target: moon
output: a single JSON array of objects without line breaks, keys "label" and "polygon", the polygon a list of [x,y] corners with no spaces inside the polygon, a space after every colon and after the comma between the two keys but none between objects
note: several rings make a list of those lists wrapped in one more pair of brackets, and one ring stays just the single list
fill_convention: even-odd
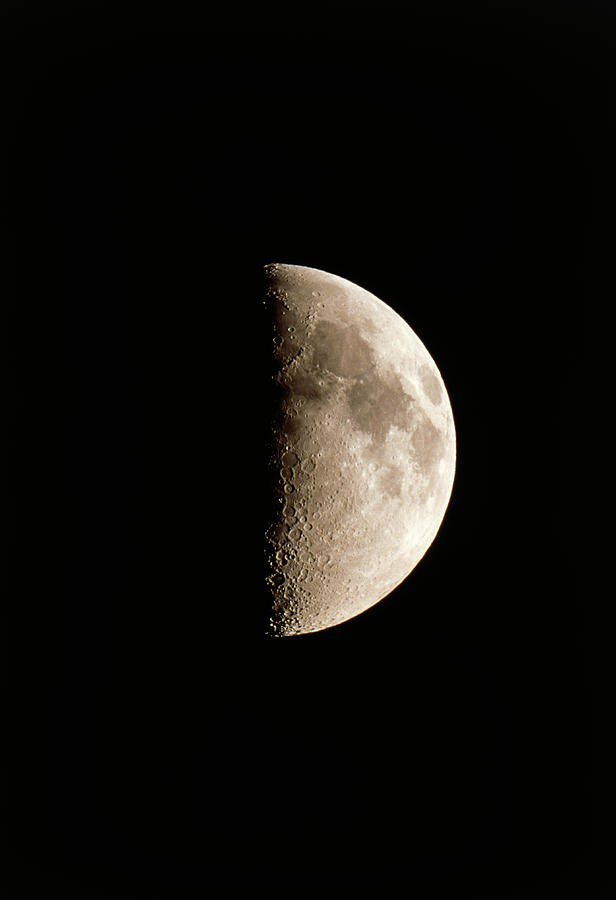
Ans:
[{"label": "moon", "polygon": [[272,342],[272,417],[267,430],[267,467],[273,507],[265,528],[265,575],[270,601],[267,633],[276,637],[316,632],[342,623],[370,608],[400,584],[421,560],[437,534],[451,496],[456,464],[456,439],[452,409],[443,380],[425,346],[405,321],[382,300],[344,278],[315,268],[274,263],[265,267],[265,305]]}]

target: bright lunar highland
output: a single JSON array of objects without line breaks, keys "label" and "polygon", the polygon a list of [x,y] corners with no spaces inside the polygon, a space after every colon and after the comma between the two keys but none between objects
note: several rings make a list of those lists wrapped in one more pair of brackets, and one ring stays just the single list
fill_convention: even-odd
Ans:
[{"label": "bright lunar highland", "polygon": [[272,391],[273,413],[268,430],[267,463],[273,503],[265,534],[266,581],[271,604],[268,632],[276,637],[320,631],[352,618],[380,601],[407,577],[432,543],[443,519],[452,490],[456,458],[456,439],[452,410],[442,377],[426,348],[406,322],[382,300],[344,278],[305,266],[274,264],[265,267],[265,302],[273,343]]}]

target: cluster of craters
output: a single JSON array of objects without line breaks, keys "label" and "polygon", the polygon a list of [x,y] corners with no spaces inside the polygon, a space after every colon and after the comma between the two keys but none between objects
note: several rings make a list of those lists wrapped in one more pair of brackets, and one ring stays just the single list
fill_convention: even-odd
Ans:
[{"label": "cluster of craters", "polygon": [[268,465],[269,479],[273,497],[273,513],[265,532],[266,583],[271,597],[269,633],[275,635],[299,633],[305,625],[310,586],[323,562],[311,549],[311,536],[318,514],[314,498],[315,475],[317,468],[317,455],[303,446],[311,413],[302,407],[310,405],[310,399],[294,381],[299,360],[306,351],[307,339],[313,327],[315,312],[301,314],[289,303],[286,290],[269,281],[265,306],[271,317],[274,368],[272,373],[273,405]]},{"label": "cluster of craters", "polygon": [[310,546],[310,534],[320,513],[311,502],[313,494],[313,482],[318,462],[313,454],[302,459],[291,447],[287,447],[270,462],[277,467],[278,473],[275,502],[278,514],[266,530],[266,583],[270,588],[273,599],[269,628],[272,633],[289,633],[299,629],[305,621],[306,603],[309,599],[310,584],[315,577],[315,570],[326,561],[317,558]]}]

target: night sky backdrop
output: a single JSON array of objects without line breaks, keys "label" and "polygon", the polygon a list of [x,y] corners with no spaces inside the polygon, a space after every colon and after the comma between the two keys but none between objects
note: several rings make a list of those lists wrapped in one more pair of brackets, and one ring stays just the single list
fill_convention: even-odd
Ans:
[{"label": "night sky backdrop", "polygon": [[[285,894],[373,882],[426,897],[526,898],[603,896],[602,831],[595,809],[593,632],[581,573],[578,411],[583,407],[584,309],[593,290],[593,255],[598,245],[615,24],[607,4],[574,3],[457,5],[309,4],[229,10],[98,4],[20,4],[3,29],[13,39],[10,222],[14,248],[12,532],[9,649],[13,764],[9,768],[12,897],[147,898],[205,896],[239,880]],[[437,539],[409,579],[373,609],[335,629],[282,641],[262,638],[263,429],[268,345],[260,318],[261,267],[273,261],[323,268],[374,292],[407,320],[436,360],[450,395],[458,437],[458,468],[450,505]]]}]

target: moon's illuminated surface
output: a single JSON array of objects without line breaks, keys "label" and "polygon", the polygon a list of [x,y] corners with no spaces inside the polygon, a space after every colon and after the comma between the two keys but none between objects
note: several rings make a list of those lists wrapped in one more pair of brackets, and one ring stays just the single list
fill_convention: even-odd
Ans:
[{"label": "moon's illuminated surface", "polygon": [[451,493],[455,469],[456,447],[453,415],[443,380],[430,354],[406,322],[387,304],[344,278],[309,267],[277,264],[266,266],[266,304],[273,328],[274,364],[272,375],[275,408],[268,449],[268,464],[274,499],[272,516],[266,527],[266,579],[271,597],[270,633],[278,637],[317,631],[342,623],[369,608],[392,591],[413,570],[431,544],[441,524]]}]

